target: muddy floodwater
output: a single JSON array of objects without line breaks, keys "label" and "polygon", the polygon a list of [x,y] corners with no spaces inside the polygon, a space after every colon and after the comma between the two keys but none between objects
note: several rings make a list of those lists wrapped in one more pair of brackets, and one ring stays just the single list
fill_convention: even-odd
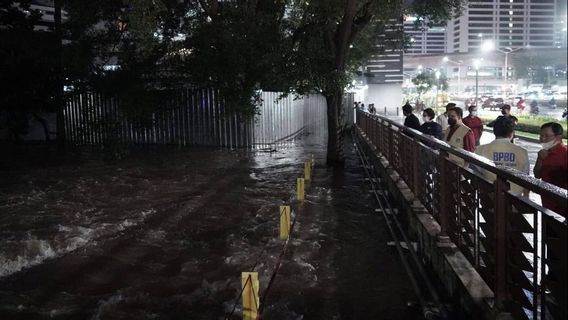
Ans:
[{"label": "muddy floodwater", "polygon": [[[159,149],[133,152],[124,160],[109,162],[83,156],[82,161],[45,167],[19,168],[0,171],[0,319],[226,319],[235,308],[231,319],[240,319],[242,314],[239,296],[242,271],[259,271],[261,298],[264,309],[263,319],[420,319],[415,309],[407,306],[416,299],[402,267],[395,249],[385,244],[391,240],[381,216],[374,213],[375,206],[364,180],[365,176],[351,147],[347,147],[347,161],[344,171],[325,167],[325,150],[322,138],[308,137],[275,149],[262,151],[191,149]],[[312,153],[316,161],[312,182],[306,185],[306,201],[295,211],[296,222],[286,255],[269,292],[263,296],[283,246],[278,237],[279,207],[294,200],[296,178],[303,173],[303,164]]]}]

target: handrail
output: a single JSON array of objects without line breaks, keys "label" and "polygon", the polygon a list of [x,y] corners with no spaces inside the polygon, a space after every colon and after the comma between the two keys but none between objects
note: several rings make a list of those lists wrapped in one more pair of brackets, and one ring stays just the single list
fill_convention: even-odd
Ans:
[{"label": "handrail", "polygon": [[454,155],[465,160],[469,163],[502,177],[511,182],[535,192],[540,193],[546,193],[546,195],[555,201],[560,201],[565,207],[568,202],[568,190],[559,187],[526,174],[504,166],[497,166],[488,159],[471,152],[461,149],[454,148],[445,142],[411,128],[409,128],[391,119],[378,115],[371,115],[361,111],[357,111],[368,117],[376,118],[388,123],[407,133],[410,133],[413,137],[438,149]]},{"label": "handrail", "polygon": [[[528,313],[532,313],[532,319],[566,319],[568,312],[565,304],[567,279],[565,269],[568,262],[565,254],[568,222],[564,211],[568,201],[567,191],[506,167],[496,166],[489,160],[463,150],[456,149],[443,142],[386,118],[359,112],[357,116],[359,132],[380,157],[384,157],[418,200],[440,225],[440,230],[437,235],[441,241],[452,241],[479,273],[495,294],[495,310],[508,310],[520,319],[529,319]],[[563,208],[558,214],[510,190],[511,182],[543,196],[553,199]],[[495,179],[489,179],[474,168],[480,168],[495,175]],[[453,156],[464,161],[469,165],[454,161]]]}]

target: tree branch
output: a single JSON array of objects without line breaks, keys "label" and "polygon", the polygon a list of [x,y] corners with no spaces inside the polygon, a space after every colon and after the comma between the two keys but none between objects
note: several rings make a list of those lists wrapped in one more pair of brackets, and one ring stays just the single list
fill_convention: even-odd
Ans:
[{"label": "tree branch", "polygon": [[218,13],[219,3],[218,5],[218,0],[198,0],[198,1],[202,8],[207,14],[212,20]]}]

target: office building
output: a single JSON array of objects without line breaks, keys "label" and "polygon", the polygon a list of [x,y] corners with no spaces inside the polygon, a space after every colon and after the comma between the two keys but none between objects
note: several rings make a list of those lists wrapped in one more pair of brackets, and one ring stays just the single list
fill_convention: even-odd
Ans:
[{"label": "office building", "polygon": [[436,54],[440,54],[446,51],[446,26],[435,26],[429,27],[426,21],[417,21],[417,18],[413,16],[405,17],[404,26],[404,32],[409,41],[409,45],[405,52],[405,55],[415,55]]},{"label": "office building", "polygon": [[[451,53],[476,51],[480,50],[483,41],[489,39],[495,41],[496,48],[503,50],[525,47],[546,48],[559,47],[558,31],[562,15],[556,13],[561,11],[562,4],[560,0],[477,0],[469,2],[468,6],[460,17],[450,20],[447,26],[447,52]],[[566,4],[564,0],[564,13]]]}]

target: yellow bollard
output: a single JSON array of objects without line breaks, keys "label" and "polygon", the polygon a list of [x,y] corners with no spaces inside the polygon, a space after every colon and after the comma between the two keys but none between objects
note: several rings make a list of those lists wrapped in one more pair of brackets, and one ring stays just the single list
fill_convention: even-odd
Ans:
[{"label": "yellow bollard", "polygon": [[306,181],[310,181],[311,179],[311,166],[310,161],[306,161],[304,164],[304,178]]},{"label": "yellow bollard", "polygon": [[243,290],[242,294],[243,312],[243,320],[256,320],[258,316],[259,300],[259,294],[258,296],[259,287],[258,272],[242,272],[242,284]]},{"label": "yellow bollard", "polygon": [[290,231],[291,217],[290,206],[280,206],[280,239],[282,240],[286,240],[289,236]]},{"label": "yellow bollard", "polygon": [[297,178],[297,200],[302,201],[304,200],[304,178]]}]

